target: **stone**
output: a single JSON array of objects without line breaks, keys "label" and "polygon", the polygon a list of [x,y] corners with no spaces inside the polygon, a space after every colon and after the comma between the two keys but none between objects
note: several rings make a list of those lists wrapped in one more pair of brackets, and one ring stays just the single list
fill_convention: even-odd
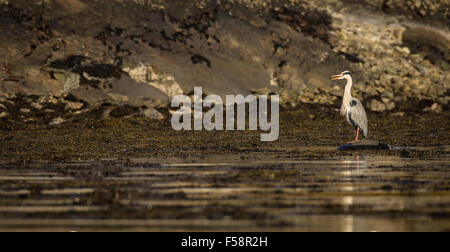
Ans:
[{"label": "stone", "polygon": [[63,118],[59,117],[55,118],[49,123],[50,126],[54,126],[59,125],[65,122],[65,120]]},{"label": "stone", "polygon": [[132,68],[125,68],[124,71],[129,74],[129,76],[137,82],[142,83],[146,83],[158,89],[170,97],[174,97],[174,96],[183,94],[183,91],[180,86],[175,80],[175,77],[167,73],[158,73],[150,66],[146,66],[141,62],[138,67]]},{"label": "stone", "polygon": [[149,119],[156,120],[163,120],[164,118],[164,116],[159,112],[155,109],[153,108],[149,108],[144,110],[140,113],[144,116]]},{"label": "stone", "polygon": [[59,102],[60,101],[56,98],[52,96],[49,97],[45,100],[49,103],[54,104],[58,104]]},{"label": "stone", "polygon": [[32,111],[30,109],[26,108],[21,108],[20,111],[22,113],[26,113],[24,114],[29,113]]},{"label": "stone", "polygon": [[68,102],[65,107],[66,110],[80,110],[84,105],[83,103],[77,102]]},{"label": "stone", "polygon": [[383,103],[386,104],[390,103],[392,101],[388,98],[383,97],[382,100]]},{"label": "stone", "polygon": [[424,112],[428,112],[441,113],[443,110],[442,105],[438,104],[439,103],[434,103],[432,106],[428,107],[423,110]]},{"label": "stone", "polygon": [[6,100],[6,103],[8,103],[13,106],[15,106],[15,102],[11,100]]},{"label": "stone", "polygon": [[30,106],[37,110],[42,110],[43,109],[43,105],[42,105],[38,103],[34,102],[30,104]]},{"label": "stone", "polygon": [[390,115],[397,117],[404,117],[406,115],[405,112],[396,112],[398,113],[393,113]]},{"label": "stone", "polygon": [[7,110],[7,107],[4,105],[0,103],[0,109]]},{"label": "stone", "polygon": [[0,113],[0,118],[3,118],[9,115],[8,113],[4,111],[5,112]]},{"label": "stone", "polygon": [[102,114],[102,118],[104,118],[102,119],[109,118],[111,114],[114,109],[115,108],[110,107],[105,109],[104,110]]},{"label": "stone", "polygon": [[386,109],[389,111],[394,110],[396,108],[396,104],[394,102],[390,102],[386,104]]},{"label": "stone", "polygon": [[340,151],[349,151],[368,150],[388,150],[392,147],[385,143],[377,141],[364,140],[359,142],[353,143],[344,144],[337,149]]},{"label": "stone", "polygon": [[387,109],[385,104],[375,99],[374,99],[369,103],[369,107],[372,111],[379,112],[383,112],[387,110],[385,109]]}]

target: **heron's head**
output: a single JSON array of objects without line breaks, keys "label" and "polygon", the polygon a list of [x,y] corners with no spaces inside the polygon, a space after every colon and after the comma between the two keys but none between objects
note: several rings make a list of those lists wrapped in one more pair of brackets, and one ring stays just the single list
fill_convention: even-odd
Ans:
[{"label": "heron's head", "polygon": [[352,77],[352,75],[350,71],[345,71],[340,74],[339,75],[335,75],[331,76],[332,80],[336,80],[347,79]]}]

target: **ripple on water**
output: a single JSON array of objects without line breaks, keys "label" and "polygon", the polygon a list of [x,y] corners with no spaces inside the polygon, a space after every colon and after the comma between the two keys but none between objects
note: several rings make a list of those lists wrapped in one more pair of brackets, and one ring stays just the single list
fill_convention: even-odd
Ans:
[{"label": "ripple on water", "polygon": [[126,165],[118,161],[78,163],[66,164],[35,164],[25,167],[15,167],[5,164],[0,166],[0,230],[63,230],[74,227],[81,230],[154,231],[422,231],[450,231],[450,162],[449,158],[407,159],[395,156],[369,154],[348,156],[327,160],[276,159],[260,156],[249,161],[236,157],[212,157],[197,163],[191,163],[180,160],[157,162],[159,160],[133,159]]}]

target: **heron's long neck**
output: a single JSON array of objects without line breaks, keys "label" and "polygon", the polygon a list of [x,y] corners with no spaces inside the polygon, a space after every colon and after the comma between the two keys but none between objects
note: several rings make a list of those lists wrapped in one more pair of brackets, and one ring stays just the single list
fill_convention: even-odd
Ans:
[{"label": "heron's long neck", "polygon": [[349,104],[353,98],[351,94],[352,83],[352,79],[353,78],[349,77],[347,79],[347,84],[346,84],[344,96],[343,101],[344,104]]}]

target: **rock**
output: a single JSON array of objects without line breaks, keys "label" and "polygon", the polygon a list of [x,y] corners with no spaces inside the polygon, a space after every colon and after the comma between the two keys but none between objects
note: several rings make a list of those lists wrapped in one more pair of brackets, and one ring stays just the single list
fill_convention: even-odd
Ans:
[{"label": "rock", "polygon": [[394,102],[402,102],[404,100],[403,97],[399,96],[394,98]]},{"label": "rock", "polygon": [[66,121],[62,118],[60,117],[56,117],[58,118],[55,118],[51,121],[49,125],[52,126],[59,125],[65,122]]},{"label": "rock", "polygon": [[[355,90],[365,97],[385,96],[391,102],[373,102],[374,111],[395,109],[394,94],[414,98],[422,96],[434,102],[446,95],[444,91],[436,95],[448,82],[448,46],[447,1],[430,0],[416,1],[389,0],[383,1],[339,1],[333,0],[311,1],[276,0],[258,1],[243,0],[229,1],[118,0],[104,1],[66,0],[2,0],[0,57],[6,60],[0,76],[10,81],[0,81],[0,94],[10,97],[18,93],[42,96],[56,96],[71,95],[92,106],[108,103],[115,106],[124,104],[142,107],[144,102],[160,100],[169,105],[172,96],[190,92],[194,86],[201,86],[210,94],[224,95],[249,94],[253,90],[276,88],[281,98],[281,105],[294,106],[302,102],[328,104],[343,95],[343,86],[333,89],[337,82],[330,81],[329,76],[347,70],[353,71]],[[77,106],[68,105],[66,109],[78,111]],[[437,48],[440,52],[417,47],[423,47]],[[323,93],[311,95],[318,87]],[[50,98],[49,103],[61,103]],[[427,16],[427,22],[423,22],[423,15]]]},{"label": "rock", "polygon": [[9,115],[7,112],[4,112],[0,113],[0,118],[3,118]]},{"label": "rock", "polygon": [[[130,104],[140,99],[138,98],[143,98],[147,100],[156,100],[158,99],[167,101],[168,104],[170,100],[169,96],[159,89],[151,85],[144,83],[136,81],[127,75],[126,74],[122,74],[120,79],[112,81],[111,88],[114,93],[109,97],[115,98],[116,102],[121,103],[128,100]],[[132,104],[135,105],[142,105],[140,104]]]},{"label": "rock", "polygon": [[66,77],[65,81],[64,79],[64,90],[61,92],[65,93],[65,94],[70,92],[71,91],[80,87],[80,76],[76,74],[68,74]]},{"label": "rock", "polygon": [[130,119],[138,116],[140,115],[137,113],[132,113],[134,114],[127,115],[122,118],[126,119]]},{"label": "rock", "polygon": [[30,104],[30,103],[34,102],[32,101],[34,100],[28,97],[24,97],[22,100],[26,103]]},{"label": "rock", "polygon": [[30,109],[26,108],[21,108],[20,111],[22,113],[26,113],[24,114],[29,113],[32,111]]},{"label": "rock", "polygon": [[441,113],[443,110],[442,105],[438,104],[439,103],[434,103],[432,106],[428,107],[423,110],[424,112],[428,112]]},{"label": "rock", "polygon": [[68,102],[65,107],[66,110],[80,110],[84,105],[83,103],[77,102]]},{"label": "rock", "polygon": [[385,104],[375,99],[373,99],[369,104],[369,108],[373,111],[378,112],[382,112],[386,111],[387,108]]},{"label": "rock", "polygon": [[393,102],[389,102],[391,103],[386,104],[386,109],[389,111],[394,110],[396,108],[396,104]]},{"label": "rock", "polygon": [[37,110],[42,110],[43,109],[43,105],[42,105],[38,103],[34,102],[30,104],[30,106]]},{"label": "rock", "polygon": [[59,102],[60,101],[56,98],[52,96],[48,97],[46,97],[45,101],[52,104],[58,104]]},{"label": "rock", "polygon": [[108,118],[109,118],[111,114],[114,109],[115,108],[110,107],[108,108],[107,108],[103,111],[102,116],[103,119]]},{"label": "rock", "polygon": [[7,107],[4,105],[0,103],[0,109],[7,110]]},{"label": "rock", "polygon": [[44,112],[47,113],[55,113],[55,110],[49,109],[45,109]]},{"label": "rock", "polygon": [[388,98],[383,97],[382,100],[383,103],[386,104],[390,103],[392,101]]},{"label": "rock", "polygon": [[13,106],[15,106],[15,102],[11,100],[6,100],[6,103],[8,103]]},{"label": "rock", "polygon": [[366,140],[355,143],[349,143],[339,147],[338,150],[341,151],[348,151],[367,150],[388,150],[392,147],[387,144],[382,142]]},{"label": "rock", "polygon": [[163,120],[164,118],[164,116],[159,112],[155,109],[153,108],[149,108],[147,109],[142,111],[141,114],[147,118],[149,119],[156,120]]},{"label": "rock", "polygon": [[145,83],[158,89],[170,97],[174,97],[174,96],[183,94],[183,91],[180,86],[175,80],[175,77],[167,73],[158,73],[150,66],[145,66],[142,64],[134,68],[125,68],[124,71],[128,73],[131,78],[140,83]]},{"label": "rock", "polygon": [[344,92],[339,86],[335,86],[331,89],[330,94],[337,97],[343,97],[344,93]]},{"label": "rock", "polygon": [[397,117],[404,117],[405,116],[405,112],[396,112],[398,113],[393,113],[390,115]]},{"label": "rock", "polygon": [[450,97],[442,97],[438,99],[438,102],[443,105],[447,105],[449,103]]}]

